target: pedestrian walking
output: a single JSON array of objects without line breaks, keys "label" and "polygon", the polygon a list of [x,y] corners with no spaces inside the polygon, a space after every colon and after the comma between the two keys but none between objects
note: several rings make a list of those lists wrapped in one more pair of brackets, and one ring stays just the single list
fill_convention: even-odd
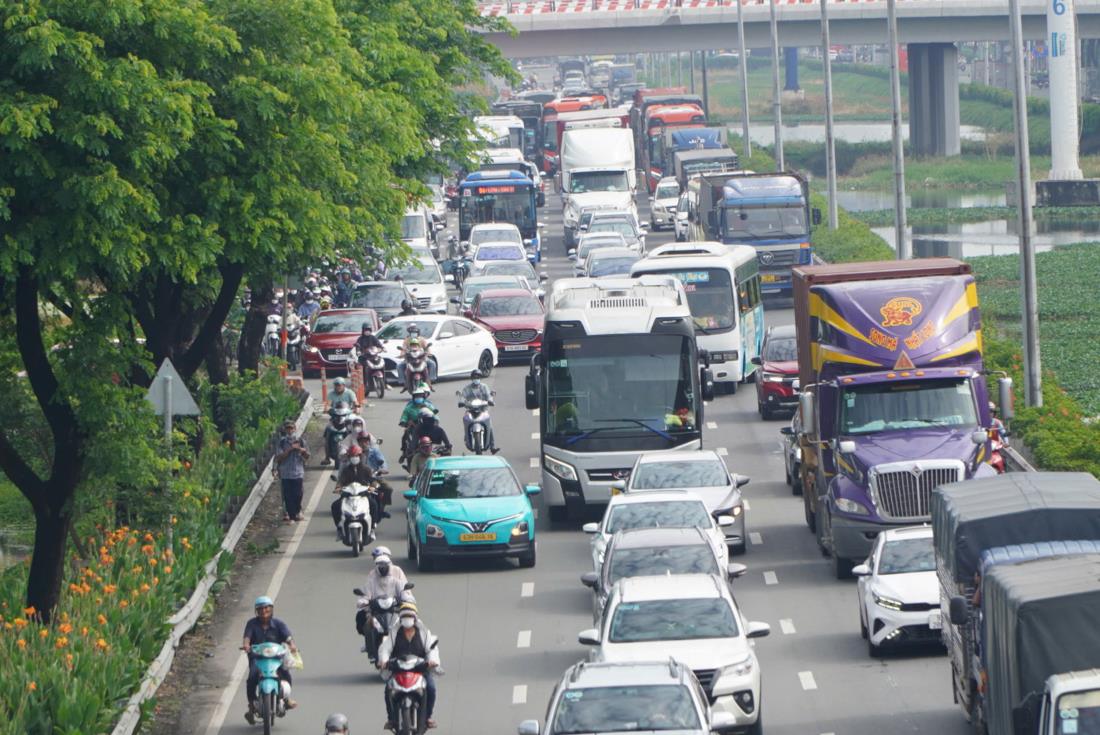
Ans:
[{"label": "pedestrian walking", "polygon": [[310,454],[303,438],[295,434],[295,424],[291,419],[284,423],[282,436],[277,447],[275,461],[280,480],[285,512],[284,520],[288,522],[305,520],[302,514],[303,486],[305,470],[305,462],[309,459]]}]

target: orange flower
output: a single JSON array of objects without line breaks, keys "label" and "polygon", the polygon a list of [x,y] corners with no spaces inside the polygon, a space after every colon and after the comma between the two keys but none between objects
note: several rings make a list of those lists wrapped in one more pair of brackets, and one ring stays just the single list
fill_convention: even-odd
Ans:
[{"label": "orange flower", "polygon": [[43,628],[39,630],[39,637],[44,640],[49,637],[49,633],[48,629]]},{"label": "orange flower", "polygon": [[136,544],[136,538],[130,536],[127,540],[127,546],[132,546]]},{"label": "orange flower", "polygon": [[144,541],[148,542],[152,542],[154,539],[153,535],[151,533],[147,532],[143,537]]},{"label": "orange flower", "polygon": [[151,555],[154,551],[154,547],[150,544],[146,544],[141,547],[141,551],[147,555]]},{"label": "orange flower", "polygon": [[27,688],[28,692],[33,692],[37,690],[37,686],[36,682],[32,681],[28,683]]},{"label": "orange flower", "polygon": [[15,618],[13,622],[16,628],[20,629],[24,628],[27,624],[26,620],[22,618]]},{"label": "orange flower", "polygon": [[89,627],[87,626],[82,626],[81,631],[81,635],[86,637],[89,631]]},{"label": "orange flower", "polygon": [[30,617],[35,615],[36,611],[35,607],[33,605],[26,608],[24,608],[23,612],[26,616]]},{"label": "orange flower", "polygon": [[103,587],[104,594],[112,594],[117,591],[117,586],[113,584],[108,584]]},{"label": "orange flower", "polygon": [[163,569],[164,573],[169,574],[171,574],[172,570],[172,569],[171,565],[166,565]]},{"label": "orange flower", "polygon": [[151,589],[149,584],[145,583],[143,583],[140,588],[141,592],[147,592]]},{"label": "orange flower", "polygon": [[98,614],[97,617],[97,622],[101,625],[106,625],[108,621],[106,617],[102,614]]},{"label": "orange flower", "polygon": [[119,602],[119,607],[124,609],[124,608],[128,607],[129,604],[127,600],[124,599]]},{"label": "orange flower", "polygon": [[17,646],[20,650],[24,650],[26,647],[26,641],[21,638],[17,640]]},{"label": "orange flower", "polygon": [[10,622],[5,622],[3,628],[4,626],[4,630],[11,630],[13,626]]},{"label": "orange flower", "polygon": [[67,646],[69,641],[66,636],[59,636],[55,642],[55,646],[57,649],[61,649]]},{"label": "orange flower", "polygon": [[177,520],[176,516],[171,516],[170,522],[172,526],[177,524]]},{"label": "orange flower", "polygon": [[68,653],[66,656],[66,664],[69,669],[71,669],[73,665],[73,661],[74,657],[72,653]]},{"label": "orange flower", "polygon": [[58,630],[64,635],[67,635],[71,633],[73,629],[72,625],[66,622],[58,626]]},{"label": "orange flower", "polygon": [[156,558],[150,558],[148,561],[149,565],[154,567],[157,565],[158,561]]},{"label": "orange flower", "polygon": [[98,638],[95,644],[95,648],[102,651],[105,651],[109,649],[109,644],[102,638]]}]

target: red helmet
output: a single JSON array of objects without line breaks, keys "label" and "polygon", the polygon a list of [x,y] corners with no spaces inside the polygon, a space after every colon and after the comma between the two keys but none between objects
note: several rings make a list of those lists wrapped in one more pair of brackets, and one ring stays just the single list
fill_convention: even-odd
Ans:
[{"label": "red helmet", "polygon": [[356,444],[349,448],[347,453],[349,457],[361,455],[363,452],[362,448]]}]

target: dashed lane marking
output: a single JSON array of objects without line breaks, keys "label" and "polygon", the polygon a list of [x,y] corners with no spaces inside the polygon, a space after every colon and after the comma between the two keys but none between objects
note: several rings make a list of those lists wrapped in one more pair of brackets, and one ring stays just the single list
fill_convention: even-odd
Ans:
[{"label": "dashed lane marking", "polygon": [[749,532],[749,540],[752,545],[763,545],[762,535],[758,532]]},{"label": "dashed lane marking", "polygon": [[775,585],[779,583],[775,571],[764,571],[763,575],[764,581],[766,585]]},{"label": "dashed lane marking", "polygon": [[535,584],[532,582],[524,582],[521,586],[521,597],[526,598],[533,597],[535,588]]},{"label": "dashed lane marking", "polygon": [[531,638],[532,632],[529,630],[523,630],[518,633],[517,640],[517,648],[522,649],[529,648],[531,644]]},{"label": "dashed lane marking", "polygon": [[516,685],[513,687],[512,702],[513,705],[519,705],[526,704],[527,698],[527,685]]},{"label": "dashed lane marking", "polygon": [[539,458],[537,457],[533,457],[531,458],[530,459],[530,467],[533,468],[537,468],[540,466],[539,463]]},{"label": "dashed lane marking", "polygon": [[728,449],[725,447],[719,447],[716,449],[716,453],[720,456],[728,456]]},{"label": "dashed lane marking", "polygon": [[780,629],[784,635],[791,635],[796,633],[796,630],[792,620],[790,619],[780,619]]},{"label": "dashed lane marking", "polygon": [[531,439],[534,440],[538,440],[540,436],[539,432],[532,432],[531,435]]},{"label": "dashed lane marking", "polygon": [[718,428],[717,422],[712,421],[708,421],[707,423],[706,421],[706,428],[709,429],[713,430]]},{"label": "dashed lane marking", "polygon": [[808,691],[817,689],[817,685],[812,672],[810,670],[797,673],[803,690]]},{"label": "dashed lane marking", "polygon": [[536,417],[540,415],[540,410],[537,408],[531,411],[531,415]]}]

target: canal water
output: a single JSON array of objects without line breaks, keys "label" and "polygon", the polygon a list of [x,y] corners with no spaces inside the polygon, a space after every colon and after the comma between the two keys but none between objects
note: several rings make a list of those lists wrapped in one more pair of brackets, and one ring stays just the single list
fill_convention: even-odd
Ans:
[{"label": "canal water", "polygon": [[13,540],[0,529],[0,570],[21,562],[30,555],[31,548]]},{"label": "canal water", "polygon": [[[892,127],[890,123],[872,122],[836,122],[833,127],[835,140],[853,143],[886,142],[892,141]],[[825,138],[825,123],[783,124],[782,129],[784,142],[823,142]],[[774,126],[770,123],[750,124],[750,138],[754,144],[764,146],[774,144]],[[960,137],[965,140],[984,141],[986,135],[985,130],[979,126],[960,125]],[[741,130],[740,123],[727,123],[732,133],[739,134]],[[903,138],[908,140],[908,124],[902,126]]]}]

